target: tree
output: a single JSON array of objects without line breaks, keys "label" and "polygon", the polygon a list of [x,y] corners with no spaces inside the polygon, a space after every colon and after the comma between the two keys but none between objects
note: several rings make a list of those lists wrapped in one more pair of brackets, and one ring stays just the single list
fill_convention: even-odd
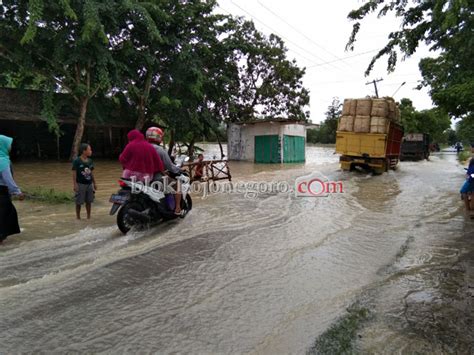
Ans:
[{"label": "tree", "polygon": [[414,108],[411,100],[405,98],[401,100],[400,108],[402,123],[405,133],[429,133],[433,141],[440,142],[444,142],[447,138],[446,131],[451,127],[451,120],[446,112],[438,108],[427,110],[418,111]]},{"label": "tree", "polygon": [[230,17],[212,13],[216,2],[192,2],[180,8],[179,15],[173,18],[178,20],[175,31],[176,47],[169,50],[168,60],[164,61],[163,68],[166,74],[161,76],[157,84],[154,94],[160,100],[149,109],[156,114],[157,119],[167,126],[170,132],[170,151],[176,141],[184,142],[188,147],[189,154],[193,154],[195,141],[203,136],[216,135],[220,125],[227,116],[230,94],[229,85],[235,84],[235,78],[229,79],[229,70],[233,71],[234,63],[228,61],[229,53],[224,35],[229,31]]},{"label": "tree", "polygon": [[456,131],[450,128],[448,128],[445,132],[446,139],[447,143],[451,146],[455,145],[459,140],[458,136]]},{"label": "tree", "polygon": [[397,63],[399,50],[406,58],[414,54],[421,42],[426,43],[432,51],[442,52],[438,58],[426,58],[420,61],[420,67],[423,78],[421,85],[430,87],[430,92],[433,102],[453,116],[464,117],[472,115],[474,106],[474,71],[472,65],[472,59],[474,55],[474,39],[472,32],[474,21],[472,14],[472,5],[469,0],[441,0],[419,1],[395,0],[369,0],[358,9],[351,11],[348,16],[351,20],[356,21],[346,49],[353,50],[356,37],[361,25],[359,21],[370,14],[378,11],[378,16],[382,17],[391,11],[402,20],[401,29],[390,33],[387,44],[372,59],[366,71],[366,76],[370,73],[376,61],[383,56],[388,55],[388,72],[393,71]]},{"label": "tree", "polygon": [[149,111],[149,100],[154,97],[151,94],[152,88],[163,73],[161,69],[162,62],[167,57],[162,45],[168,40],[162,36],[166,32],[166,26],[172,17],[172,12],[170,8],[165,9],[164,6],[172,6],[173,2],[150,1],[146,3],[136,4],[132,7],[123,9],[118,19],[119,27],[110,39],[111,48],[114,53],[114,58],[119,71],[114,84],[115,89],[126,94],[130,104],[135,107],[137,114],[135,128],[140,130],[144,127]]},{"label": "tree", "polygon": [[472,115],[471,115],[460,121],[456,124],[456,132],[458,139],[458,141],[462,141],[465,143],[469,144],[473,144],[474,142],[474,116]]},{"label": "tree", "polygon": [[326,113],[326,117],[325,121],[321,125],[319,131],[319,142],[325,144],[331,143],[331,144],[335,143],[336,139],[336,135],[338,120],[342,113],[342,104],[339,99],[335,97],[332,102],[328,107],[328,109]]},{"label": "tree", "polygon": [[336,135],[338,120],[342,113],[342,104],[339,99],[335,97],[332,102],[328,107],[325,121],[321,123],[319,129],[312,129],[308,130],[307,135],[307,141],[313,143],[334,144],[336,140]]},{"label": "tree", "polygon": [[[124,27],[120,25],[120,20],[130,16],[123,21],[130,26],[139,26],[138,18],[146,18],[146,7],[134,2],[124,1],[106,2],[97,0],[77,1],[64,0],[56,1],[34,0],[30,1],[5,1],[0,8],[0,50],[1,64],[5,64],[19,72],[27,72],[34,76],[41,75],[44,79],[44,85],[51,91],[66,92],[73,97],[77,106],[77,125],[71,151],[71,158],[75,156],[85,128],[88,103],[100,90],[104,91],[110,88],[111,81],[116,74],[116,65],[111,38],[117,39]],[[154,30],[152,26],[147,27],[142,30],[150,32]]]},{"label": "tree", "polygon": [[295,62],[287,59],[287,50],[282,40],[277,36],[273,34],[267,37],[258,31],[252,22],[240,21],[237,25],[237,29],[233,37],[235,47],[233,60],[238,66],[239,86],[233,96],[234,107],[231,113],[231,121],[250,120],[260,117],[274,118],[281,117],[305,120],[309,117],[309,112],[304,110],[309,103],[309,91],[303,87],[302,80],[304,69],[300,69]]}]

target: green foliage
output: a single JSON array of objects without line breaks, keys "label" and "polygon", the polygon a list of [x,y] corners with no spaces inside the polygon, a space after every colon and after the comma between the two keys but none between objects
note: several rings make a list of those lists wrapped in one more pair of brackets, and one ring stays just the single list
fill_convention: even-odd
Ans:
[{"label": "green foliage", "polygon": [[235,46],[234,59],[236,63],[244,63],[238,68],[239,86],[234,88],[233,99],[235,103],[235,114],[230,117],[232,121],[239,121],[251,120],[259,117],[270,118],[281,117],[302,120],[307,120],[309,113],[305,108],[309,103],[309,92],[302,86],[302,79],[305,70],[298,68],[295,61],[289,61],[286,57],[287,49],[281,39],[277,36],[272,34],[268,38],[256,30],[253,22],[244,21],[236,23],[236,32],[231,40]]},{"label": "green foliage", "polygon": [[32,188],[27,188],[24,192],[27,198],[34,201],[43,202],[54,204],[69,203],[74,200],[72,194],[56,190],[52,188],[38,187]]},{"label": "green foliage", "polygon": [[41,116],[47,121],[49,131],[53,133],[58,137],[62,134],[57,120],[57,115],[59,110],[59,106],[55,105],[54,100],[54,92],[50,90],[44,93],[43,98],[43,107],[41,112]]},{"label": "green foliage", "polygon": [[428,110],[417,111],[413,106],[411,99],[403,98],[400,103],[400,108],[402,123],[405,133],[426,133],[430,134],[432,141],[441,143],[447,140],[446,130],[450,128],[451,124],[451,121],[447,113],[440,109],[436,108]]},{"label": "green foliage", "polygon": [[462,150],[457,156],[458,161],[462,163],[464,163],[472,157],[472,153],[468,150]]},{"label": "green foliage", "polygon": [[456,131],[450,128],[449,128],[445,131],[446,141],[449,146],[453,146],[455,143],[459,141],[458,135],[457,135]]},{"label": "green foliage", "polygon": [[338,98],[334,98],[326,113],[326,120],[321,124],[319,129],[311,129],[307,131],[307,142],[312,143],[333,144],[336,140],[336,135],[338,120],[342,112],[342,104]]},{"label": "green foliage", "polygon": [[458,140],[464,142],[465,144],[469,144],[474,143],[474,115],[470,115],[465,118],[457,123],[456,126],[456,133],[458,137]]},{"label": "green foliage", "polygon": [[358,9],[351,11],[348,16],[351,20],[356,21],[346,49],[353,49],[357,34],[360,29],[360,20],[370,14],[378,11],[378,16],[382,17],[391,12],[401,19],[401,29],[390,33],[386,46],[375,55],[365,73],[369,74],[377,60],[386,55],[388,56],[387,71],[392,72],[396,65],[399,51],[405,56],[410,56],[415,53],[420,43],[426,43],[432,50],[442,52],[437,58],[425,58],[420,61],[420,67],[423,78],[422,86],[430,86],[430,92],[433,102],[451,115],[459,117],[465,117],[472,113],[474,108],[474,71],[471,60],[474,56],[474,37],[471,32],[474,25],[474,16],[472,16],[472,2],[465,0],[434,0],[430,1],[382,0],[369,0]]},{"label": "green foliage", "polygon": [[356,332],[361,326],[361,324],[369,319],[369,310],[356,304],[347,309],[347,313],[341,318],[318,338],[315,343],[308,352],[308,354],[350,354],[354,353],[354,345],[356,338]]},{"label": "green foliage", "polygon": [[42,114],[52,131],[59,135],[59,127],[55,119],[59,110],[49,91],[68,93],[75,101],[78,124],[75,140],[80,141],[81,125],[91,116],[106,122],[107,110],[95,104],[94,97],[107,98],[115,105],[119,105],[135,119],[137,128],[144,128],[148,122],[157,122],[168,130],[171,140],[188,142],[192,148],[193,142],[202,137],[223,139],[221,129],[223,123],[265,117],[280,117],[306,120],[308,116],[309,93],[302,85],[303,69],[298,68],[295,62],[287,59],[287,50],[282,40],[275,35],[265,36],[256,30],[254,24],[241,19],[215,13],[216,1],[153,0],[145,2],[122,0],[49,1],[41,0],[5,0],[0,8],[0,64],[4,70],[0,73],[0,84],[16,87],[27,87],[33,84],[49,93],[44,98]]}]

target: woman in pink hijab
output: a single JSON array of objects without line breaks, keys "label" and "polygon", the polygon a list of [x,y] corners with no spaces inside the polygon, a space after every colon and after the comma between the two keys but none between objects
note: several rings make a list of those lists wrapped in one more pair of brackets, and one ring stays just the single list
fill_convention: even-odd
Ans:
[{"label": "woman in pink hijab", "polygon": [[142,133],[135,129],[128,133],[127,137],[129,142],[120,156],[119,159],[123,167],[123,178],[131,179],[134,175],[137,181],[152,181],[155,173],[164,171],[164,164],[156,151],[152,145],[146,141]]}]

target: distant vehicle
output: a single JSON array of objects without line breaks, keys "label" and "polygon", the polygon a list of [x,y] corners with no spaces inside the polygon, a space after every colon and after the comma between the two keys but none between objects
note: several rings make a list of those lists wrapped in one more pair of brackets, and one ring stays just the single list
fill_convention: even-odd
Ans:
[{"label": "distant vehicle", "polygon": [[400,160],[419,160],[428,159],[430,154],[430,138],[429,134],[421,133],[411,133],[404,136],[401,148],[401,153]]}]

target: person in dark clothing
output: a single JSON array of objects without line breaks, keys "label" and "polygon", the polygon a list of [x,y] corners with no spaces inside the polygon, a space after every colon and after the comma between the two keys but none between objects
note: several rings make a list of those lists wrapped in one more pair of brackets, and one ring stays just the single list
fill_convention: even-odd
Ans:
[{"label": "person in dark clothing", "polygon": [[21,233],[19,226],[17,212],[11,200],[11,195],[17,195],[21,201],[24,199],[24,195],[14,181],[11,170],[11,164],[9,156],[13,139],[4,135],[0,135],[0,245],[10,235]]},{"label": "person in dark clothing", "polygon": [[86,207],[87,219],[91,219],[91,206],[94,200],[94,195],[97,188],[93,174],[94,166],[92,159],[90,157],[92,154],[92,150],[90,144],[82,143],[79,150],[79,156],[74,160],[72,165],[73,175],[73,185],[75,194],[76,212],[76,218],[81,220],[81,207],[84,203]]}]

